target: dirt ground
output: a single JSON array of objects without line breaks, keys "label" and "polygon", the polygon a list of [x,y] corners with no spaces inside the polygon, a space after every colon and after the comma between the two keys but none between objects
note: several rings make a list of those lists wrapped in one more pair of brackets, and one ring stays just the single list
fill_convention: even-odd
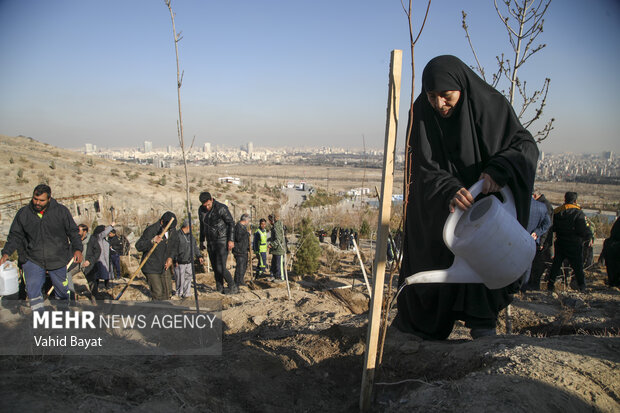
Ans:
[{"label": "dirt ground", "polygon": [[[291,277],[291,300],[285,285],[261,281],[249,282],[239,295],[222,295],[214,291],[212,273],[199,273],[198,282],[200,298],[221,298],[223,307],[224,335],[222,356],[63,356],[3,356],[0,365],[0,411],[42,411],[87,409],[92,412],[129,411],[133,412],[196,411],[233,412],[328,412],[357,411],[363,366],[369,299],[353,251],[338,252],[340,265],[335,275],[324,270],[319,276]],[[597,268],[586,272],[590,291],[585,294],[557,288],[557,293],[533,292],[516,296],[512,308],[513,334],[472,340],[466,328],[459,324],[447,341],[423,341],[389,328],[382,363],[376,372],[372,411],[433,411],[452,412],[475,411],[589,411],[620,412],[620,317],[619,313],[620,291],[604,286],[605,273]],[[122,300],[149,299],[144,278],[140,275]],[[120,279],[111,289],[102,291],[100,299],[111,298],[122,289],[126,281]],[[502,333],[505,328],[502,318],[497,329]],[[349,287],[355,276],[355,287]]]}]

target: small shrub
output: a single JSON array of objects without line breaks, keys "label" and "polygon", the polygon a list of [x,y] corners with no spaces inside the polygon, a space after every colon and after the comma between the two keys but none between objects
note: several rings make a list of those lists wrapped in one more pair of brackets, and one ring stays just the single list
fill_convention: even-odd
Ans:
[{"label": "small shrub", "polygon": [[315,231],[309,218],[303,218],[301,224],[300,231],[299,246],[295,256],[295,261],[293,264],[293,269],[297,275],[311,275],[317,273],[319,268],[319,257],[321,254],[321,250],[318,239],[315,235]]},{"label": "small shrub", "polygon": [[371,229],[369,224],[367,220],[365,219],[364,218],[360,227],[359,233],[360,237],[367,237],[370,235]]},{"label": "small shrub", "polygon": [[50,160],[49,167],[49,168],[53,170],[56,169],[56,165],[54,160],[52,160],[51,162]]},{"label": "small shrub", "polygon": [[340,258],[338,253],[336,249],[329,247],[324,248],[325,263],[328,268],[330,272],[337,272],[340,268]]},{"label": "small shrub", "polygon": [[13,157],[10,157],[9,162],[10,164],[14,164],[15,161],[14,161]]}]

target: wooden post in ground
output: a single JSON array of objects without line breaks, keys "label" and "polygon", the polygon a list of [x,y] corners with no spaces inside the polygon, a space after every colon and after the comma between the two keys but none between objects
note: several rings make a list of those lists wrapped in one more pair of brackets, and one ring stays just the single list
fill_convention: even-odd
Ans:
[{"label": "wooden post in ground", "polygon": [[376,246],[372,296],[370,306],[365,357],[360,398],[360,411],[367,411],[370,407],[376,363],[381,316],[387,251],[393,182],[394,166],[394,156],[399,113],[402,54],[402,50],[393,50],[391,53],[387,113],[381,193],[381,198]]},{"label": "wooden post in ground", "polygon": [[354,245],[357,256],[360,263],[361,268],[365,282],[369,295],[370,298],[372,298],[372,293],[367,276],[364,263],[361,257],[359,249],[357,243],[356,244],[354,237],[352,240]]}]

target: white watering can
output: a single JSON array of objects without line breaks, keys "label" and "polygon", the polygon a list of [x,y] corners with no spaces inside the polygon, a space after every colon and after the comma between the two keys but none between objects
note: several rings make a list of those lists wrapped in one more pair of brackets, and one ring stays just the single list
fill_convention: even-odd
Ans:
[{"label": "white watering can", "polygon": [[[406,278],[406,284],[433,283],[484,283],[490,290],[506,287],[521,277],[530,267],[536,251],[535,241],[516,219],[516,211],[513,194],[507,186],[500,191],[504,199],[503,203],[495,196],[486,197],[476,202],[466,211],[456,208],[454,213],[450,214],[444,226],[443,235],[445,245],[456,255],[452,266],[448,269],[419,272]],[[481,179],[468,190],[474,198],[481,193],[483,181]]]},{"label": "white watering can", "polygon": [[17,293],[19,288],[18,277],[18,273],[17,268],[10,262],[8,261],[0,267],[0,296],[4,296],[11,295]]}]

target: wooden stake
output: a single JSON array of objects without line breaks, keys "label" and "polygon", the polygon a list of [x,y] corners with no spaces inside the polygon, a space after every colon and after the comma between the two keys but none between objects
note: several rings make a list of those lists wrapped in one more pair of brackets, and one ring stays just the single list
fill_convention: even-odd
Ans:
[{"label": "wooden stake", "polygon": [[287,287],[288,297],[289,301],[292,297],[291,296],[291,293],[289,281],[287,267],[286,253],[286,249],[285,247],[285,252],[283,255],[283,266],[286,283]]},{"label": "wooden stake", "polygon": [[392,50],[391,56],[386,126],[380,208],[375,255],[375,261],[373,279],[373,290],[370,306],[365,358],[360,397],[360,411],[367,411],[370,406],[376,363],[383,295],[386,262],[387,256],[387,244],[390,218],[394,168],[394,156],[399,113],[402,54],[402,50]]},{"label": "wooden stake", "polygon": [[[127,283],[123,289],[114,300],[119,300],[130,285],[133,280],[150,257],[159,243],[155,243],[151,248],[138,267],[132,275]],[[159,235],[162,238],[168,230],[172,223],[174,222],[175,218],[171,218],[168,223]]]},{"label": "wooden stake", "polygon": [[372,293],[367,276],[364,263],[363,262],[356,242],[355,241],[354,236],[352,239],[358,259],[359,260],[362,271],[369,295],[370,298],[372,298]]},{"label": "wooden stake", "polygon": [[[74,261],[74,257],[73,256],[67,265],[66,268],[67,269],[72,265]],[[47,296],[49,296],[53,292],[54,288],[53,284],[49,290],[48,289]]]}]

